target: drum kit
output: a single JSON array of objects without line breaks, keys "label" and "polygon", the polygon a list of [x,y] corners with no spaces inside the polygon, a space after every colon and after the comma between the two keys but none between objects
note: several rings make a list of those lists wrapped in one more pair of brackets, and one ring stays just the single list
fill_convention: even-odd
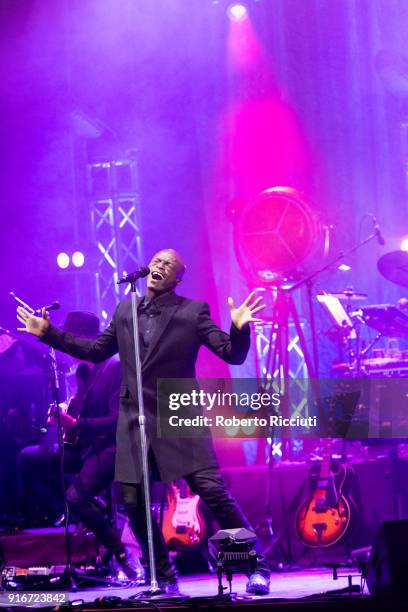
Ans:
[{"label": "drum kit", "polygon": [[[399,338],[408,338],[408,298],[403,298],[398,301],[398,305],[387,304],[360,306],[368,298],[368,294],[357,291],[351,286],[342,291],[327,293],[321,292],[316,297],[326,308],[335,324],[337,338],[346,349],[348,356],[348,362],[333,365],[333,373],[339,376],[399,376],[408,374],[408,350],[399,350]],[[408,251],[393,251],[382,256],[377,263],[378,270],[384,278],[400,286],[408,288]],[[365,326],[377,332],[375,337],[363,347],[362,338],[362,330]],[[386,349],[373,349],[380,339],[386,339]],[[371,351],[372,356],[368,357]]]}]

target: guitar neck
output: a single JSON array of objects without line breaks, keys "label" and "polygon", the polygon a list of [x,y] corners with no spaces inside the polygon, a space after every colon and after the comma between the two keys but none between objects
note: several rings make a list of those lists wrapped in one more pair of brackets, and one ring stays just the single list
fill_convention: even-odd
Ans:
[{"label": "guitar neck", "polygon": [[319,482],[328,480],[330,475],[331,452],[332,446],[332,441],[330,440],[326,445],[322,457],[322,462],[320,472]]},{"label": "guitar neck", "polygon": [[180,499],[188,498],[189,496],[189,489],[187,484],[184,480],[180,479],[180,480],[175,481],[173,487],[174,485],[175,490],[179,489],[178,490]]}]

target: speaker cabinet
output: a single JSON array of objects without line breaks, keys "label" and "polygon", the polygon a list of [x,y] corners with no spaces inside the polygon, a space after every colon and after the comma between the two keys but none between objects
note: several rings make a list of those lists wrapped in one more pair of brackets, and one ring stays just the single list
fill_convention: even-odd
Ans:
[{"label": "speaker cabinet", "polygon": [[401,520],[399,521],[387,521],[382,523],[377,533],[372,549],[367,578],[368,587],[371,594],[377,596],[384,598],[394,598],[408,600],[408,520]]}]

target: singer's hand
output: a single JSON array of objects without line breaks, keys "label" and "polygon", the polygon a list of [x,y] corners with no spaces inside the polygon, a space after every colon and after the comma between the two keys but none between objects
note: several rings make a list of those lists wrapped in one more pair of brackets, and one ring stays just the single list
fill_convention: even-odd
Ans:
[{"label": "singer's hand", "polygon": [[17,309],[17,319],[25,326],[16,329],[19,331],[25,332],[38,337],[42,337],[45,333],[50,325],[49,321],[49,317],[47,313],[45,308],[42,309],[42,316],[38,317],[30,313],[24,308],[20,305]]},{"label": "singer's hand", "polygon": [[257,323],[261,323],[263,320],[259,318],[255,318],[253,315],[266,307],[266,304],[260,304],[262,297],[259,297],[252,301],[255,295],[255,292],[251,292],[244,302],[239,307],[235,307],[233,299],[229,296],[228,303],[230,310],[231,319],[234,325],[240,330],[246,327],[249,322]]}]

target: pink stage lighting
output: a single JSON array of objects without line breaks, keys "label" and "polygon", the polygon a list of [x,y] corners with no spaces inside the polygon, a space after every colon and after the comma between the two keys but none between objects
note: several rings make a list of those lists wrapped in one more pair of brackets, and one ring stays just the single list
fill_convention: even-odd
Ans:
[{"label": "pink stage lighting", "polygon": [[240,3],[234,3],[228,6],[227,13],[230,19],[236,21],[240,21],[247,17],[247,9],[245,5]]},{"label": "pink stage lighting", "polygon": [[75,267],[79,268],[83,266],[85,261],[85,258],[83,253],[79,251],[75,251],[72,256],[72,262]]},{"label": "pink stage lighting", "polygon": [[62,269],[66,269],[69,266],[70,262],[70,258],[68,254],[64,252],[62,252],[57,255],[57,263],[58,267]]},{"label": "pink stage lighting", "polygon": [[400,246],[400,250],[408,252],[408,237],[405,237],[401,242]]}]

